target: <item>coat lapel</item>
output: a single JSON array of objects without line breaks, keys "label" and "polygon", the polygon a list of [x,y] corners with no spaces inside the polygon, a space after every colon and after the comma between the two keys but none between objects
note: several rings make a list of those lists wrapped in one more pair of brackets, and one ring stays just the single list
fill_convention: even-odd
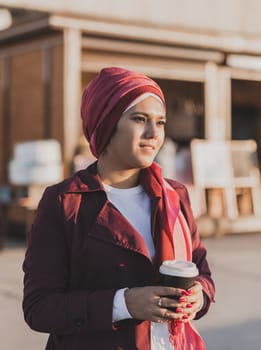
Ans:
[{"label": "coat lapel", "polygon": [[107,200],[104,205],[96,219],[88,234],[90,236],[107,242],[118,246],[122,248],[130,250],[143,255],[150,259],[149,253],[145,243],[142,237],[122,214]]}]

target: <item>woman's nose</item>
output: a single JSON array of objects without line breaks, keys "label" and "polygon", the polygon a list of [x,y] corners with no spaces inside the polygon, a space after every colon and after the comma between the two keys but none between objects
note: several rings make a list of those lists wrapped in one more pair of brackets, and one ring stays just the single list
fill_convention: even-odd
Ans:
[{"label": "woman's nose", "polygon": [[150,122],[146,124],[145,135],[148,138],[157,138],[158,134],[157,126],[156,123],[152,122]]}]

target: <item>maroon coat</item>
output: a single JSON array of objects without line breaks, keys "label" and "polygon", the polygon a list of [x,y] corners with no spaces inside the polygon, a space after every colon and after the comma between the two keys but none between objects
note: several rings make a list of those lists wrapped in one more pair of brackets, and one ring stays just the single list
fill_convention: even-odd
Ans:
[{"label": "maroon coat", "polygon": [[[118,288],[155,285],[158,279],[158,266],[153,266],[142,238],[112,204],[108,201],[98,176],[96,163],[88,168],[59,184],[47,188],[39,204],[36,217],[29,236],[28,248],[23,267],[25,272],[23,309],[26,321],[33,330],[50,333],[46,349],[51,350],[132,350],[137,349],[150,350],[149,322],[130,319],[112,324],[112,311],[114,294]],[[174,181],[170,182],[180,196],[181,206],[192,234],[193,250],[193,260],[199,268],[201,281],[206,296],[206,307],[196,317],[201,317],[207,310],[214,294],[214,286],[206,260],[206,251],[200,240],[194,221],[185,187]],[[151,197],[153,236],[157,250],[157,227],[155,217],[157,211],[158,197]]]}]

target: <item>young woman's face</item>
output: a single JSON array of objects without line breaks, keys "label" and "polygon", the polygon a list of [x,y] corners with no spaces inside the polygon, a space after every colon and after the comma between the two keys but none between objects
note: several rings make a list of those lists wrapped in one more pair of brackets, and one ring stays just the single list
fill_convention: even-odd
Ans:
[{"label": "young woman's face", "polygon": [[116,130],[111,139],[109,144],[106,149],[106,153],[111,165],[117,166],[118,169],[123,169],[142,168],[150,166],[163,143],[165,134],[165,128],[166,118],[165,109],[162,103],[157,98],[150,96],[132,107],[123,114],[117,125]]}]

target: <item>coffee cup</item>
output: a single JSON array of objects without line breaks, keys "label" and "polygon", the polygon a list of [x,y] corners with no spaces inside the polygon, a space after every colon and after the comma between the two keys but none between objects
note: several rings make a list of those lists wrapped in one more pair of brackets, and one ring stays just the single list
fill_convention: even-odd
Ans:
[{"label": "coffee cup", "polygon": [[160,283],[161,285],[184,289],[186,290],[193,286],[195,280],[198,275],[198,271],[197,266],[193,262],[180,260],[167,260],[162,262],[159,270],[160,274]]}]

